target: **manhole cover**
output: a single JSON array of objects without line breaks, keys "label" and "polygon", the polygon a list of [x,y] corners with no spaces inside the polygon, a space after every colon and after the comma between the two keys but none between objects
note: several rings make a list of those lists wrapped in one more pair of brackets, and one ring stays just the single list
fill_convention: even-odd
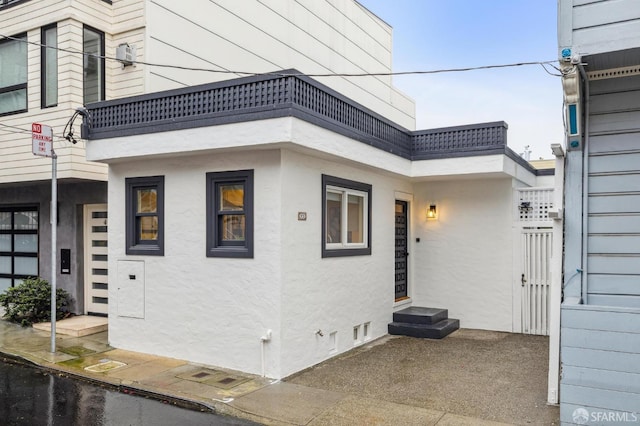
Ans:
[{"label": "manhole cover", "polygon": [[84,369],[91,372],[97,372],[97,373],[109,371],[121,367],[126,366],[126,364],[118,361],[108,360],[102,360],[100,363],[86,367]]},{"label": "manhole cover", "polygon": [[210,376],[210,374],[205,372],[202,372],[192,375],[192,377],[200,379],[201,378],[202,378]]}]

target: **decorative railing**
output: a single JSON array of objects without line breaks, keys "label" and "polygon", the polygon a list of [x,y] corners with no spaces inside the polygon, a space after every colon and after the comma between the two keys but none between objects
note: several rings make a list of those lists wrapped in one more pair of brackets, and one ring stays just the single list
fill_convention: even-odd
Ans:
[{"label": "decorative railing", "polygon": [[470,155],[479,151],[486,152],[504,149],[506,145],[507,125],[503,122],[492,122],[472,125],[433,129],[415,132],[412,142],[412,151],[415,159],[423,159],[449,157],[459,154]]},{"label": "decorative railing", "polygon": [[297,72],[289,70],[275,75],[248,77],[204,85],[97,103],[88,105],[91,122],[85,122],[83,137],[97,139],[271,118],[292,116],[307,120],[375,147],[406,158],[423,159],[492,153],[506,150],[506,123],[499,122],[412,132],[399,126],[310,78],[292,74]]}]

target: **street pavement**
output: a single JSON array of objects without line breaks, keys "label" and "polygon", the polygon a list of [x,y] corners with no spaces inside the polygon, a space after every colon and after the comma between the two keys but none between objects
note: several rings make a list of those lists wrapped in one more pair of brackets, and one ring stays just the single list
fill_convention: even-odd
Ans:
[{"label": "street pavement", "polygon": [[370,342],[281,381],[180,360],[116,349],[109,346],[107,331],[80,337],[57,334],[55,354],[50,353],[50,333],[0,320],[0,352],[10,357],[25,360],[44,368],[114,386],[126,391],[213,409],[218,413],[247,419],[267,425],[475,425],[484,426],[505,424],[526,425],[538,424],[543,425],[558,424],[559,408],[546,404],[548,341],[546,337],[462,329],[441,340],[434,340],[389,336]]}]

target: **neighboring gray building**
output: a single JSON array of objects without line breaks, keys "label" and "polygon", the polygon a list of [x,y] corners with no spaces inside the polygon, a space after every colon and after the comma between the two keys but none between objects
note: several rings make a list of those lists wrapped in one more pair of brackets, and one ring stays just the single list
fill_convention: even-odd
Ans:
[{"label": "neighboring gray building", "polygon": [[564,299],[561,310],[561,375],[560,398],[562,424],[624,424],[640,422],[640,280],[640,2],[633,0],[598,1],[560,0],[558,26],[560,58],[564,73],[563,84],[567,118],[567,153],[565,166],[564,259]]}]

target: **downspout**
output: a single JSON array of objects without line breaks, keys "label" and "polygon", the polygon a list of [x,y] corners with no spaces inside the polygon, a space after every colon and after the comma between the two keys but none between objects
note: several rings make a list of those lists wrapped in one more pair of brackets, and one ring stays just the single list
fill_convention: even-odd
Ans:
[{"label": "downspout", "polygon": [[589,212],[588,208],[589,200],[589,151],[590,147],[589,140],[589,134],[590,94],[589,81],[583,66],[580,62],[577,67],[584,82],[584,95],[583,99],[584,109],[584,128],[583,161],[583,202],[582,247],[581,304],[588,304],[587,296],[588,294],[588,240],[589,234],[588,230]]}]

